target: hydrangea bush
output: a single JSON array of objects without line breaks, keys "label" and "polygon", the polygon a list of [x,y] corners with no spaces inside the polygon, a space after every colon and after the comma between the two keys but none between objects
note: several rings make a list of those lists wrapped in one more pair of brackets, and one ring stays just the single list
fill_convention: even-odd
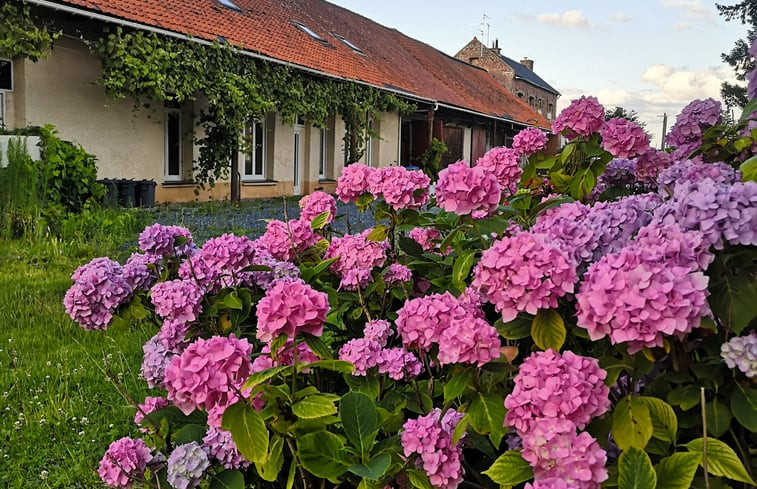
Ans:
[{"label": "hydrangea bush", "polygon": [[513,148],[494,148],[473,165],[459,161],[440,172],[435,195],[429,195],[429,177],[410,170],[349,165],[337,182],[336,197],[374,215],[376,227],[350,235],[334,232],[335,197],[321,192],[303,198],[299,220],[271,221],[259,239],[226,235],[196,244],[186,229],[155,224],[138,236],[141,250],[123,265],[100,257],[76,270],[64,301],[69,316],[89,331],[140,323],[156,332],[145,345],[141,375],[154,392],[134,401],[136,438],[122,438],[105,448],[98,472],[108,487],[294,488],[433,489],[520,487],[545,489],[732,487],[751,484],[757,423],[757,306],[757,196],[751,138],[743,135],[751,112],[735,125],[723,126],[715,101],[696,101],[684,110],[668,139],[669,151],[651,149],[642,128],[621,118],[604,122],[604,108],[588,96],[573,102],[556,120],[553,130],[571,140],[558,154],[545,154],[546,135],[532,127],[515,137]]}]

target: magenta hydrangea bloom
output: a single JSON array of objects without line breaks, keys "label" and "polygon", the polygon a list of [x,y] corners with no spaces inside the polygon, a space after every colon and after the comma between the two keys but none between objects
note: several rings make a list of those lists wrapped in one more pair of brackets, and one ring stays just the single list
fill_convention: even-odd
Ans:
[{"label": "magenta hydrangea bloom", "polygon": [[461,215],[471,215],[475,218],[482,218],[492,215],[497,208],[501,197],[501,187],[497,180],[496,175],[482,167],[478,166],[472,168],[468,166],[467,162],[461,160],[449,166],[440,172],[436,187],[437,205],[446,211]]},{"label": "magenta hydrangea bloom", "polygon": [[535,422],[541,418],[565,420],[582,429],[595,417],[603,415],[610,409],[609,389],[603,382],[607,375],[606,371],[600,368],[598,361],[594,358],[579,356],[568,350],[561,354],[550,349],[542,352],[535,352],[523,361],[515,378],[515,389],[507,397],[504,404],[508,410],[504,424],[515,428],[522,437],[531,431]]},{"label": "magenta hydrangea bloom", "polygon": [[386,345],[388,340],[393,331],[393,330],[389,321],[378,319],[367,322],[364,328],[364,337],[369,340],[378,342],[382,348]]},{"label": "magenta hydrangea bloom", "polygon": [[312,229],[309,221],[300,219],[285,222],[278,220],[272,220],[268,222],[265,233],[260,239],[261,243],[267,248],[272,257],[281,260],[292,261],[297,254],[316,244],[321,239]]},{"label": "magenta hydrangea bloom", "polygon": [[576,268],[570,257],[560,248],[550,243],[545,236],[529,233],[522,233],[512,237],[506,237],[494,243],[491,248],[485,251],[475,269],[473,285],[487,301],[493,304],[502,315],[504,321],[512,321],[520,311],[535,315],[538,310],[557,307],[557,298],[573,292],[577,279]]},{"label": "magenta hydrangea bloom", "polygon": [[251,464],[239,453],[230,432],[214,427],[210,427],[203,439],[202,448],[210,458],[218,462],[226,469],[245,469]]},{"label": "magenta hydrangea bloom", "polygon": [[202,481],[202,477],[205,471],[210,465],[207,453],[202,448],[198,443],[193,441],[189,443],[176,446],[167,461],[166,479],[171,486],[176,489],[192,489],[198,486]]},{"label": "magenta hydrangea bloom", "polygon": [[143,290],[149,290],[158,278],[158,272],[160,269],[158,263],[162,260],[161,256],[148,254],[133,253],[122,267],[124,277],[134,291]]},{"label": "magenta hydrangea bloom", "polygon": [[132,486],[135,479],[143,479],[147,465],[153,458],[144,440],[124,437],[111,443],[99,465],[98,474],[103,482],[110,487],[123,488],[128,488]]},{"label": "magenta hydrangea bloom", "polygon": [[593,260],[595,251],[599,244],[597,232],[588,219],[591,210],[589,206],[576,202],[565,203],[557,207],[547,210],[538,216],[534,225],[531,229],[531,233],[537,235],[543,235],[566,252],[576,265]]},{"label": "magenta hydrangea bloom", "polygon": [[739,337],[734,337],[721,345],[721,356],[723,360],[730,369],[737,369],[746,375],[747,379],[757,377],[757,332],[753,331],[750,334]]},{"label": "magenta hydrangea bloom", "polygon": [[384,280],[387,285],[393,285],[399,283],[406,283],[412,281],[412,271],[406,266],[398,263],[394,263],[389,266],[384,275]]},{"label": "magenta hydrangea bloom", "polygon": [[257,306],[258,329],[256,334],[257,338],[264,342],[269,342],[284,333],[288,338],[293,338],[300,332],[307,333],[317,336],[322,334],[323,326],[329,309],[328,294],[317,291],[302,281],[278,281],[266,291],[266,295],[260,300]]},{"label": "magenta hydrangea bloom", "polygon": [[629,245],[639,250],[647,260],[657,260],[694,271],[705,271],[709,265],[714,260],[714,256],[709,249],[709,244],[702,233],[695,231],[685,231],[675,224],[665,224],[653,223],[641,228],[637,236]]},{"label": "magenta hydrangea bloom", "polygon": [[165,369],[169,365],[171,360],[179,352],[167,348],[161,340],[158,334],[156,335],[143,345],[143,362],[141,366],[140,374],[150,388],[160,387],[164,386]]},{"label": "magenta hydrangea bloom", "polygon": [[519,154],[529,156],[545,148],[548,141],[548,137],[543,131],[536,127],[530,127],[523,129],[513,137],[512,148]]},{"label": "magenta hydrangea bloom", "polygon": [[337,184],[335,192],[340,200],[346,203],[354,201],[369,190],[368,186],[372,176],[376,169],[359,163],[353,163],[343,168],[342,174],[337,180]]},{"label": "magenta hydrangea bloom", "polygon": [[370,174],[369,189],[375,198],[383,197],[387,204],[396,210],[405,208],[418,209],[427,203],[429,199],[429,191],[430,179],[421,171],[411,171],[403,167],[392,166],[376,169]]},{"label": "magenta hydrangea bloom", "polygon": [[359,234],[333,238],[324,255],[324,259],[338,258],[330,267],[331,271],[342,278],[341,287],[348,289],[354,289],[358,287],[363,287],[372,280],[371,272],[374,267],[383,266],[386,260],[386,254],[384,246],[380,243],[367,239],[368,232]]},{"label": "magenta hydrangea bloom", "polygon": [[607,458],[606,453],[589,433],[584,432],[576,434],[576,427],[568,420],[562,419],[544,418],[535,421],[530,432],[523,436],[522,457],[531,464],[534,470],[535,481],[560,479],[566,482],[569,487],[579,489],[599,489],[609,475],[605,467]]},{"label": "magenta hydrangea bloom", "polygon": [[406,421],[403,426],[401,441],[404,455],[408,457],[416,453],[419,457],[417,463],[429,477],[431,484],[440,489],[455,489],[462,481],[464,470],[461,464],[462,456],[462,449],[459,442],[452,444],[453,431],[464,414],[449,409],[442,418],[441,410],[437,408],[427,415]]},{"label": "magenta hydrangea bloom", "polygon": [[356,367],[352,374],[356,376],[365,376],[370,368],[377,366],[381,355],[382,347],[379,342],[365,338],[353,338],[343,345],[338,352],[338,356],[339,360],[350,362]]},{"label": "magenta hydrangea bloom", "polygon": [[[188,229],[178,226],[167,226],[156,223],[145,228],[139,235],[139,246],[142,251],[146,253],[160,256],[167,255],[174,255],[181,256],[190,254],[194,246],[191,234]],[[176,238],[185,238],[187,241],[183,244],[175,246]]]},{"label": "magenta hydrangea bloom", "polygon": [[649,193],[629,196],[610,202],[599,202],[593,205],[586,217],[586,221],[595,233],[596,245],[593,250],[593,259],[595,260],[608,253],[614,253],[625,247],[633,236],[639,229],[652,221],[654,211],[660,206],[662,202],[658,195]]},{"label": "magenta hydrangea bloom", "polygon": [[475,167],[481,168],[495,176],[499,184],[501,189],[507,189],[511,193],[515,193],[522,173],[520,165],[521,161],[521,153],[514,148],[498,147],[494,147],[477,160]]},{"label": "magenta hydrangea bloom", "polygon": [[406,378],[414,378],[418,376],[422,369],[422,364],[414,354],[402,348],[391,348],[387,349],[383,349],[378,353],[377,364],[379,373],[387,374],[391,378],[395,380],[400,380]]},{"label": "magenta hydrangea bloom", "polygon": [[635,159],[634,170],[635,176],[638,181],[653,187],[656,180],[661,172],[673,165],[676,161],[672,155],[666,151],[650,148],[643,152]]},{"label": "magenta hydrangea bloom", "polygon": [[151,300],[155,307],[155,312],[165,320],[181,323],[189,323],[198,319],[202,311],[202,300],[204,296],[204,291],[196,284],[190,281],[177,279],[156,284],[151,290]]},{"label": "magenta hydrangea bloom", "polygon": [[441,238],[441,234],[436,228],[414,228],[408,234],[409,238],[417,242],[424,251],[433,251],[436,246],[434,240],[438,240]]},{"label": "magenta hydrangea bloom", "polygon": [[534,481],[533,484],[529,483],[525,483],[524,489],[576,489],[576,486],[570,484],[563,479],[554,477],[549,477],[538,481]]},{"label": "magenta hydrangea bloom", "polygon": [[[170,405],[170,403],[166,398],[161,397],[147,396],[143,403],[138,404],[139,409],[136,412],[134,420],[135,424],[142,425],[145,416]],[[144,433],[149,433],[153,431],[151,423],[145,423],[145,425],[140,427],[140,431]]]},{"label": "magenta hydrangea bloom", "polygon": [[[666,144],[678,149],[683,148],[687,148],[694,149],[701,141],[704,131],[709,127],[719,124],[722,120],[722,107],[720,103],[711,98],[702,100],[696,99],[683,108],[677,117],[675,123],[668,134],[665,139]],[[680,156],[688,156],[688,154],[684,154]]]},{"label": "magenta hydrangea bloom", "polygon": [[575,99],[558,115],[553,124],[553,133],[558,134],[563,133],[567,139],[574,139],[579,136],[583,137],[587,137],[601,129],[604,123],[605,110],[595,97],[589,97],[584,96]]},{"label": "magenta hydrangea bloom", "polygon": [[591,339],[595,341],[608,335],[612,344],[627,343],[630,354],[636,353],[644,347],[658,347],[663,345],[663,336],[680,336],[699,326],[703,316],[710,314],[707,298],[708,278],[701,272],[692,272],[690,268],[678,266],[656,257],[648,257],[644,248],[631,246],[615,254],[606,255],[590,266],[576,295],[578,326],[587,329]]},{"label": "magenta hydrangea bloom", "polygon": [[315,191],[310,194],[305,196],[298,202],[301,209],[300,219],[310,222],[319,215],[325,212],[329,213],[326,223],[333,222],[337,212],[336,200],[330,195],[321,191]]},{"label": "magenta hydrangea bloom", "polygon": [[252,348],[246,339],[238,339],[232,334],[228,337],[214,336],[208,339],[199,339],[189,346],[181,355],[174,357],[165,372],[165,382],[169,400],[187,415],[197,408],[205,410],[208,414],[208,426],[220,427],[222,415],[226,408],[240,400],[238,393],[251,373],[252,364],[250,358]]},{"label": "magenta hydrangea bloom", "polygon": [[108,258],[103,257],[94,259],[88,263],[77,268],[72,276],[74,283],[65,294],[63,301],[66,313],[85,330],[105,330],[111,322],[118,307],[126,301],[132,294],[132,287],[126,277],[120,264]]},{"label": "magenta hydrangea bloom", "polygon": [[631,158],[640,155],[649,149],[650,137],[639,124],[622,117],[616,117],[607,121],[600,130],[599,133],[602,138],[601,147],[617,158]]},{"label": "magenta hydrangea bloom", "polygon": [[697,183],[707,179],[711,180],[717,183],[728,184],[732,184],[741,180],[741,173],[735,170],[727,164],[722,162],[710,163],[706,163],[698,159],[696,160],[685,160],[677,162],[660,173],[657,179],[658,191],[663,197],[671,197],[675,192],[675,186],[690,183]]}]

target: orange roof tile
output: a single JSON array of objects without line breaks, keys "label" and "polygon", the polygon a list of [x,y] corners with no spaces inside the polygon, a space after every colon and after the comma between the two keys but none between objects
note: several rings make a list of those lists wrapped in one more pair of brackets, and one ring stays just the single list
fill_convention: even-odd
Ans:
[{"label": "orange roof tile", "polygon": [[[242,11],[231,10],[215,0],[27,0],[42,5],[54,4],[79,8],[96,13],[213,42],[220,37],[242,49],[340,78],[359,81],[378,87],[400,91],[420,98],[498,118],[548,128],[552,125],[541,115],[504,88],[486,71],[455,59],[430,46],[348,10],[321,0],[232,0]],[[306,32],[295,26],[294,22],[301,22],[325,40],[326,44],[314,40]],[[341,35],[363,52],[357,53],[334,35]]]}]

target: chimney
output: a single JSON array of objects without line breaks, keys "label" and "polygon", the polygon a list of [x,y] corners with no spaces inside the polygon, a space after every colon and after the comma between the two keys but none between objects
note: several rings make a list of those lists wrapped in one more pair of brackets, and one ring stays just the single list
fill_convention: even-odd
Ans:
[{"label": "chimney", "polygon": [[495,40],[492,45],[492,51],[493,51],[498,55],[502,54],[501,53],[501,49],[499,48],[498,39],[495,39]]},{"label": "chimney", "polygon": [[534,65],[534,61],[529,59],[526,57],[525,57],[519,62],[530,70],[533,71]]}]

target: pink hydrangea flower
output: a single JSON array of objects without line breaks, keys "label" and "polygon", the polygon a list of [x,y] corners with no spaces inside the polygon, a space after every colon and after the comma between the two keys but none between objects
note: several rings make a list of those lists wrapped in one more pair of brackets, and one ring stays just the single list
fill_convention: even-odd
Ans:
[{"label": "pink hydrangea flower", "polygon": [[102,481],[110,487],[123,488],[128,488],[132,486],[135,479],[142,479],[148,463],[153,459],[146,444],[143,440],[124,437],[111,443],[99,465],[98,473]]},{"label": "pink hydrangea flower", "polygon": [[513,137],[512,148],[519,154],[529,156],[545,148],[548,141],[548,137],[543,131],[536,127],[530,127],[523,129]]},{"label": "pink hydrangea flower", "polygon": [[317,291],[302,281],[278,281],[266,291],[266,295],[260,300],[257,306],[257,313],[258,323],[257,338],[264,342],[269,342],[283,333],[290,338],[294,338],[299,332],[308,333],[319,337],[322,333],[323,327],[329,307],[328,297],[326,293]]},{"label": "pink hydrangea flower", "polygon": [[75,283],[69,288],[64,297],[63,303],[67,314],[85,330],[105,330],[111,322],[116,311],[132,294],[132,287],[126,277],[119,263],[104,257],[94,259],[88,263],[77,268],[72,277]]},{"label": "pink hydrangea flower", "polygon": [[159,335],[155,335],[143,345],[143,362],[141,366],[140,375],[146,382],[150,388],[159,387],[163,387],[164,384],[165,370],[172,358],[181,351],[167,348],[161,340]]},{"label": "pink hydrangea flower", "polygon": [[571,485],[562,478],[551,477],[532,482],[534,484],[528,483],[525,484],[524,489],[577,489],[577,486]]},{"label": "pink hydrangea flower", "polygon": [[578,356],[569,350],[561,354],[550,349],[543,352],[535,352],[524,360],[515,379],[515,387],[505,400],[505,406],[508,410],[505,420],[506,425],[516,428],[520,437],[531,431],[536,420],[543,418],[566,420],[580,429],[584,428],[594,417],[601,416],[610,409],[609,388],[603,384],[608,372],[599,367],[598,361],[594,358]]},{"label": "pink hydrangea flower", "polygon": [[202,311],[202,300],[204,296],[204,291],[196,284],[190,281],[178,279],[159,283],[152,287],[150,295],[151,300],[155,307],[155,312],[165,320],[183,323],[189,323],[198,319]]},{"label": "pink hydrangea flower", "polygon": [[557,299],[569,293],[573,293],[577,278],[575,265],[565,252],[551,243],[543,236],[530,233],[522,233],[512,237],[506,237],[494,243],[491,248],[485,251],[475,269],[473,285],[487,301],[493,304],[502,315],[504,321],[512,321],[520,311],[535,314],[541,309],[557,307]]},{"label": "pink hydrangea flower", "polygon": [[359,234],[333,238],[324,255],[324,259],[338,258],[330,267],[331,271],[343,278],[341,285],[343,288],[352,289],[364,286],[372,280],[371,273],[374,267],[383,266],[386,260],[386,254],[384,246],[380,243],[368,240],[366,232]]},{"label": "pink hydrangea flower", "polygon": [[205,437],[203,437],[202,449],[206,452],[208,456],[218,462],[226,469],[246,469],[251,464],[239,453],[230,432],[214,427],[209,427]]},{"label": "pink hydrangea flower", "polygon": [[408,234],[409,238],[417,242],[424,251],[433,251],[436,245],[433,240],[438,240],[441,238],[441,234],[436,228],[414,228]]},{"label": "pink hydrangea flower", "polygon": [[757,377],[757,332],[753,331],[750,334],[739,337],[734,337],[721,345],[721,357],[726,364],[731,369],[737,369],[743,373],[748,378],[752,378]]},{"label": "pink hydrangea flower", "polygon": [[246,339],[238,339],[232,334],[228,337],[214,336],[208,339],[199,339],[188,347],[182,354],[173,358],[166,369],[165,382],[169,400],[187,415],[198,408],[208,412],[208,426],[220,427],[222,415],[226,408],[240,400],[239,391],[251,373],[252,365],[250,358],[252,348]]},{"label": "pink hydrangea flower", "polygon": [[[139,404],[139,408],[136,413],[134,420],[135,424],[142,425],[145,416],[170,405],[170,402],[166,399],[162,397],[157,397],[149,396],[145,398],[144,402]],[[140,426],[140,431],[144,433],[149,433],[153,431],[151,423],[146,423],[145,426]]]},{"label": "pink hydrangea flower", "polygon": [[657,178],[658,190],[662,197],[668,198],[674,194],[676,186],[691,183],[697,183],[707,179],[711,180],[717,183],[728,184],[733,184],[741,180],[741,173],[733,169],[730,165],[721,162],[711,163],[706,163],[698,159],[696,160],[685,160],[677,162],[671,166],[662,171]]},{"label": "pink hydrangea flower", "polygon": [[158,278],[157,273],[160,269],[158,264],[163,258],[157,255],[133,253],[122,267],[124,277],[134,291],[143,290],[149,290]]},{"label": "pink hydrangea flower", "polygon": [[384,274],[384,280],[387,285],[393,285],[399,283],[406,283],[412,281],[412,272],[409,268],[404,265],[397,263],[392,263]]},{"label": "pink hydrangea flower", "polygon": [[494,175],[502,189],[507,189],[511,193],[515,193],[522,173],[520,165],[521,161],[521,153],[514,148],[496,147],[491,149],[476,161],[476,167],[481,168]]},{"label": "pink hydrangea flower", "polygon": [[391,166],[374,170],[370,175],[369,189],[375,198],[383,197],[387,204],[397,210],[405,208],[418,209],[427,203],[429,199],[429,191],[430,179],[421,171],[411,171],[403,167]]},{"label": "pink hydrangea flower", "polygon": [[702,233],[697,231],[685,231],[676,224],[669,224],[653,223],[641,228],[636,237],[629,245],[642,252],[646,260],[657,260],[694,271],[705,271],[709,265],[714,260],[714,256],[709,249],[709,244]]},{"label": "pink hydrangea flower", "polygon": [[337,212],[336,200],[330,195],[324,192],[317,191],[305,196],[298,202],[301,209],[300,219],[310,222],[319,215],[325,212],[329,213],[326,223],[333,222]]},{"label": "pink hydrangea flower", "polygon": [[316,244],[321,239],[312,229],[309,221],[300,219],[285,222],[278,220],[272,220],[268,222],[265,233],[260,239],[261,243],[265,246],[273,257],[280,260],[292,261],[297,254]]},{"label": "pink hydrangea flower", "polygon": [[422,369],[422,365],[416,356],[403,348],[391,348],[389,349],[382,349],[379,353],[377,358],[374,357],[377,363],[379,373],[384,373],[394,380],[400,380],[404,378],[414,378],[418,376]]},{"label": "pink hydrangea flower", "polygon": [[388,340],[393,331],[393,330],[389,321],[378,319],[367,322],[364,328],[364,337],[369,340],[373,341],[377,341],[380,345],[382,347],[386,346]]},{"label": "pink hydrangea flower", "polygon": [[482,218],[492,215],[497,208],[501,197],[501,187],[495,175],[481,167],[469,167],[467,162],[461,160],[449,166],[440,172],[436,187],[437,204],[444,210],[460,215],[471,215],[475,218]]},{"label": "pink hydrangea flower", "polygon": [[658,347],[663,345],[663,336],[681,336],[699,326],[703,316],[710,314],[707,298],[708,278],[702,272],[670,263],[661,256],[646,256],[645,248],[630,246],[618,253],[606,255],[590,266],[576,296],[578,326],[587,329],[591,339],[595,341],[608,335],[612,344],[627,343],[629,352],[633,354],[645,347]]},{"label": "pink hydrangea flower", "polygon": [[649,148],[650,137],[639,124],[622,117],[618,117],[609,119],[600,130],[599,133],[602,138],[601,147],[617,158],[632,158],[641,154]]},{"label": "pink hydrangea flower", "polygon": [[[145,228],[139,236],[139,245],[141,250],[146,253],[160,256],[167,255],[174,255],[181,256],[190,254],[194,246],[191,234],[188,229],[178,226],[166,226],[156,223]],[[176,238],[185,238],[187,242],[178,246],[175,246]]]},{"label": "pink hydrangea flower", "polygon": [[[701,141],[704,131],[709,127],[720,123],[722,119],[722,107],[720,103],[711,98],[702,100],[698,99],[694,100],[682,109],[680,114],[676,117],[676,122],[671,129],[665,139],[666,144],[678,149],[685,148],[689,148],[694,149]],[[689,150],[685,153],[679,156],[688,156]]]},{"label": "pink hydrangea flower", "polygon": [[401,441],[403,452],[406,457],[416,453],[419,457],[417,463],[429,477],[431,484],[440,489],[455,489],[462,481],[464,470],[461,464],[462,456],[462,449],[459,442],[453,445],[452,440],[453,433],[463,414],[450,409],[442,417],[441,410],[437,408],[427,415],[408,420],[403,426]]},{"label": "pink hydrangea flower", "polygon": [[644,183],[653,185],[659,174],[666,169],[673,165],[675,161],[670,153],[666,151],[650,148],[641,153],[635,160],[634,171],[637,180]]},{"label": "pink hydrangea flower", "polygon": [[569,420],[559,419],[543,418],[535,421],[531,431],[523,436],[522,457],[531,464],[534,470],[535,481],[560,479],[566,482],[569,487],[579,489],[599,489],[608,476],[606,468],[606,453],[589,433],[583,432],[576,435],[575,426]]},{"label": "pink hydrangea flower", "polygon": [[377,366],[381,355],[382,347],[378,341],[370,340],[366,338],[353,338],[343,345],[340,349],[338,355],[338,359],[352,363],[356,367],[352,374],[356,376],[365,376],[370,368]]},{"label": "pink hydrangea flower", "polygon": [[354,201],[362,195],[368,192],[368,186],[371,178],[376,169],[359,163],[353,163],[343,168],[341,176],[337,180],[336,193],[339,199],[345,203]]},{"label": "pink hydrangea flower", "polygon": [[605,110],[595,97],[587,97],[583,96],[575,99],[558,115],[553,124],[553,133],[558,134],[563,133],[567,139],[574,139],[579,136],[583,137],[587,137],[601,129],[604,123]]}]

